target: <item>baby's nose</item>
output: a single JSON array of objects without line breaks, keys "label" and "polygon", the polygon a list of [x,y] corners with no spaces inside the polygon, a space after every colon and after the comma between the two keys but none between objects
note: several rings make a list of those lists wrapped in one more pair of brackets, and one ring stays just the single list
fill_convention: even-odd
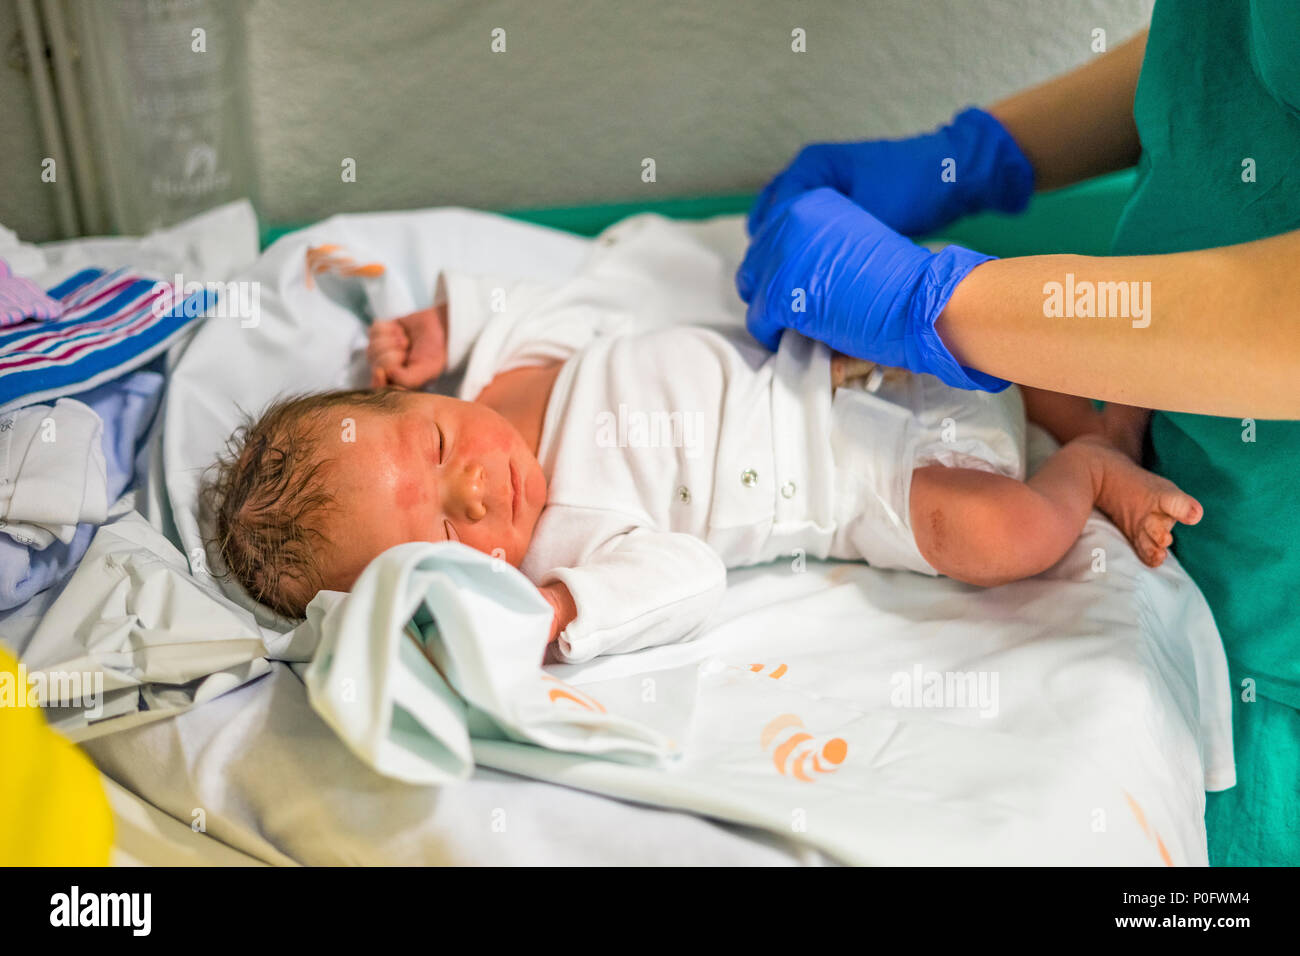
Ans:
[{"label": "baby's nose", "polygon": [[478,521],[486,515],[486,508],[484,504],[486,475],[484,467],[480,464],[474,464],[467,468],[462,476],[459,490],[465,515],[471,521]]}]

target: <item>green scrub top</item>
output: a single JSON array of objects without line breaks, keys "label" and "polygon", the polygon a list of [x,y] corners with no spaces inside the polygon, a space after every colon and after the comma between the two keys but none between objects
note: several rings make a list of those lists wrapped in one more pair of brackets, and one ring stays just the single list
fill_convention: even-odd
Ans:
[{"label": "green scrub top", "polygon": [[[1240,243],[1300,229],[1300,1],[1291,0],[1157,0],[1133,109],[1142,147],[1136,187],[1123,212],[1112,244],[1115,255],[1168,253]],[[1258,695],[1300,709],[1300,421],[1257,421],[1157,412],[1152,418],[1149,465],[1199,499],[1206,511],[1200,525],[1175,529],[1175,554],[1208,598],[1221,632],[1239,699],[1250,678]],[[1300,322],[1299,301],[1287,321]]]}]

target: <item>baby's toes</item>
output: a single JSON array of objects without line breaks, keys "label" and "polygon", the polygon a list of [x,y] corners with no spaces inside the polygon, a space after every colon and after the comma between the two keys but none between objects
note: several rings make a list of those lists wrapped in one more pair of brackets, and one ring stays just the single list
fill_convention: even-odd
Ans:
[{"label": "baby's toes", "polygon": [[1158,500],[1159,509],[1179,523],[1192,525],[1198,523],[1203,515],[1203,508],[1196,499],[1180,490],[1174,488],[1160,494]]},{"label": "baby's toes", "polygon": [[1166,553],[1166,548],[1160,544],[1158,539],[1144,526],[1138,533],[1133,540],[1134,549],[1143,563],[1151,567],[1156,567],[1163,562]]},{"label": "baby's toes", "polygon": [[1161,512],[1152,512],[1145,517],[1142,522],[1142,528],[1158,548],[1167,548],[1172,545],[1173,538],[1172,533],[1173,518]]}]

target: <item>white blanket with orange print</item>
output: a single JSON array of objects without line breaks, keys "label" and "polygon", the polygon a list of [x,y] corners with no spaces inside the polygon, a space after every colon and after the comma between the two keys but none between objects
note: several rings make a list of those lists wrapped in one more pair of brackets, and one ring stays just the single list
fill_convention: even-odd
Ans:
[{"label": "white blanket with orange print", "polygon": [[[1144,568],[1112,524],[1096,516],[1064,562],[1040,577],[992,590],[851,563],[776,564],[732,572],[725,607],[699,640],[545,670],[536,663],[545,644],[547,608],[525,621],[527,579],[458,544],[403,544],[373,562],[349,596],[319,601],[303,630],[325,637],[306,676],[313,705],[368,764],[391,776],[436,783],[467,774],[477,764],[634,801],[699,813],[807,842],[832,858],[859,864],[1059,864],[1206,865],[1202,791],[1230,785],[1234,768],[1226,716],[1227,671],[1209,609],[1174,560],[1156,571]],[[411,653],[404,624],[414,616],[429,656]],[[1099,553],[1108,556],[1104,575],[1093,570]]]}]

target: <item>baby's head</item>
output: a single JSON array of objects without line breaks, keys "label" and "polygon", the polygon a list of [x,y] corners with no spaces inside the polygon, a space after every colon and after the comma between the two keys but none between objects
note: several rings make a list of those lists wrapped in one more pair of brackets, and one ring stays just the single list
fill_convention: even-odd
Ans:
[{"label": "baby's head", "polygon": [[512,423],[485,405],[427,393],[388,390],[327,392],[280,400],[256,420],[237,429],[204,487],[203,500],[216,534],[212,544],[227,572],[256,599],[288,617],[300,617],[318,589],[349,590],[370,559],[403,542],[455,540],[519,566],[546,500],[546,482],[535,455]]}]

